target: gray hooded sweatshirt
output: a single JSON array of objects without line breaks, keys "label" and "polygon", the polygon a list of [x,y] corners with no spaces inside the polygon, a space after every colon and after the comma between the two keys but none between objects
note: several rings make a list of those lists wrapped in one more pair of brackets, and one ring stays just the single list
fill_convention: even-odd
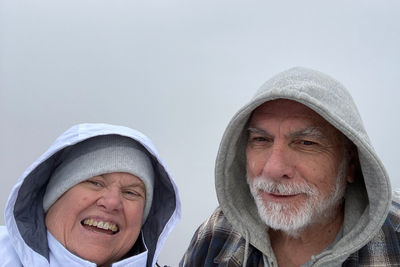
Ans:
[{"label": "gray hooded sweatshirt", "polygon": [[[382,228],[391,207],[391,192],[390,181],[384,167],[373,148],[362,123],[359,113],[348,91],[338,82],[325,74],[305,68],[294,68],[279,74],[268,81],[259,89],[252,100],[236,113],[227,127],[222,139],[216,160],[215,179],[217,196],[220,206],[216,211],[197,231],[181,263],[184,266],[224,266],[224,262],[231,266],[255,266],[249,262],[250,253],[255,250],[261,253],[265,266],[278,266],[265,225],[260,218],[246,180],[246,162],[245,151],[247,140],[247,126],[252,112],[263,103],[277,99],[289,99],[303,104],[312,109],[351,140],[357,147],[361,169],[355,183],[349,184],[346,191],[344,208],[345,212],[341,236],[333,245],[317,255],[313,256],[307,264],[314,266],[340,266],[352,255],[367,245],[374,238],[379,241],[373,243],[376,248],[362,259],[364,264],[383,264],[391,262],[390,257],[395,259],[396,264],[400,264],[399,223],[400,212],[393,210],[394,216],[389,224],[396,236],[388,242]],[[212,244],[214,252],[204,249]],[[361,264],[358,257],[353,263],[357,266]],[[224,236],[221,232],[230,233]]]}]

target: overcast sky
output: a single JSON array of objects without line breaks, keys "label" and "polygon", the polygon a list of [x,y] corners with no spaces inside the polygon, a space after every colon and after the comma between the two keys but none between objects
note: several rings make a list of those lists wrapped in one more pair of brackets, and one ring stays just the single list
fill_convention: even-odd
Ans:
[{"label": "overcast sky", "polygon": [[0,161],[2,174],[0,194],[0,211],[3,212],[10,189],[21,174],[61,133],[74,124],[82,122],[103,122],[123,125],[140,130],[152,139],[179,186],[183,209],[182,220],[165,245],[159,263],[176,267],[198,225],[217,207],[214,185],[214,162],[220,139],[227,124],[236,111],[248,101],[262,83],[275,74],[294,66],[304,66],[325,72],[343,83],[349,90],[358,106],[366,128],[378,154],[386,167],[394,187],[400,187],[399,140],[400,29],[399,0],[371,1],[360,0],[346,1],[254,1],[212,0],[190,1],[129,1],[79,0],[57,1],[0,0]]}]

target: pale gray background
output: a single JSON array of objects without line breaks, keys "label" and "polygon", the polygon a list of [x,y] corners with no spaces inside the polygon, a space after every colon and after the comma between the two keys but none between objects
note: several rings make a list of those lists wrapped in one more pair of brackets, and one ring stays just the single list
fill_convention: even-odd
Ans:
[{"label": "pale gray background", "polygon": [[104,122],[124,125],[141,130],[152,139],[179,185],[183,208],[183,218],[167,242],[160,257],[160,263],[176,266],[197,227],[217,206],[213,178],[214,162],[220,139],[227,123],[240,106],[247,102],[259,86],[271,76],[290,67],[299,65],[313,68],[328,73],[343,83],[351,92],[359,108],[372,142],[385,165],[395,188],[400,186],[400,169],[398,161],[399,141],[400,27],[400,4],[399,0],[371,1],[242,1],[223,0],[175,1],[128,1],[80,0],[56,1],[0,0],[0,158],[2,182],[0,198],[1,213],[10,190],[19,175],[65,130],[78,122]]}]

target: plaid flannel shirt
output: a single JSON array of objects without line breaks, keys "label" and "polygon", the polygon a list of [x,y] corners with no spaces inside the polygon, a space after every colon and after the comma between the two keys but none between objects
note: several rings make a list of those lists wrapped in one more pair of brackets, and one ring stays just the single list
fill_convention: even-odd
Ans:
[{"label": "plaid flannel shirt", "polygon": [[[180,266],[184,267],[188,266],[192,267],[205,266],[209,267],[214,266],[225,266],[229,267],[242,266],[245,248],[245,240],[243,236],[232,228],[231,224],[227,220],[220,208],[217,208],[210,218],[199,227],[195,233],[192,239],[188,249],[181,261]],[[388,216],[377,235],[368,243],[364,247],[350,255],[343,264],[342,266],[400,266],[400,204],[394,201]],[[262,258],[262,253],[250,244],[248,250],[248,258],[246,267],[259,266]]]}]

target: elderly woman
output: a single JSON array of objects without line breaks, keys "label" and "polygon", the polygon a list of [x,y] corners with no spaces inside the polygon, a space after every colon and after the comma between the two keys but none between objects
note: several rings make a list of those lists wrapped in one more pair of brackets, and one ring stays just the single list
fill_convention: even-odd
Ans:
[{"label": "elderly woman", "polygon": [[12,190],[8,200],[5,213],[6,227],[0,227],[0,266],[154,266],[161,248],[167,236],[180,218],[180,203],[176,186],[150,140],[139,132],[125,127],[102,124],[82,124],[71,128],[57,139],[54,143],[22,176]]}]

